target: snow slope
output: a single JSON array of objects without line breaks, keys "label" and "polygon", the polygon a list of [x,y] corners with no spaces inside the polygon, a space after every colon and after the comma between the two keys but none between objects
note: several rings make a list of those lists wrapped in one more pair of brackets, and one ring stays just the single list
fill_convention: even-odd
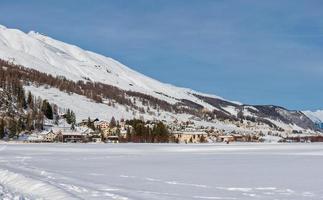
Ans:
[{"label": "snow slope", "polygon": [[308,116],[306,117],[308,117],[314,122],[323,122],[323,110],[318,110],[316,111],[303,111],[304,114]]},{"label": "snow slope", "polygon": [[[132,110],[127,110],[124,106],[119,104],[115,104],[115,107],[109,106],[105,103],[100,104],[96,103],[85,97],[75,94],[68,94],[59,90],[55,88],[36,87],[31,85],[29,86],[24,86],[26,91],[31,91],[35,95],[54,103],[60,106],[60,108],[68,108],[74,111],[76,115],[76,120],[79,121],[86,119],[89,117],[93,119],[97,118],[101,120],[105,120],[109,121],[113,116],[117,119],[133,119],[134,117],[138,119],[143,118],[146,120],[162,119],[168,122],[172,122],[176,119],[180,121],[187,121],[192,120],[198,126],[213,127],[230,132],[234,130],[238,130],[242,129],[232,124],[226,124],[219,121],[216,123],[213,122],[197,121],[191,119],[192,116],[184,113],[180,114],[176,114],[164,111],[159,113],[151,107],[150,110],[154,112],[156,115],[151,115],[147,113],[143,113],[135,112],[135,115]],[[267,127],[262,127],[265,131]]]},{"label": "snow slope", "polygon": [[[148,94],[172,103],[178,102],[176,99],[187,99],[200,104],[207,108],[213,109],[212,106],[200,100],[191,93],[200,94],[190,89],[176,87],[171,85],[162,83],[137,72],[115,60],[89,51],[84,50],[76,46],[62,42],[32,31],[27,34],[17,29],[9,29],[0,25],[0,58],[11,61],[15,63],[54,75],[61,75],[73,80],[82,80],[87,79],[112,85],[126,90],[130,90]],[[221,98],[213,95],[207,95],[212,97]]]},{"label": "snow slope", "polygon": [[303,200],[307,199],[318,200],[323,198],[323,179],[321,174],[323,161],[323,146],[319,144],[227,144],[208,145],[148,144],[0,144],[0,199],[12,200],[16,199],[31,200],[41,199],[48,200],[76,199],[97,200],[166,200],[247,200],[254,199],[265,200],[282,199]]}]

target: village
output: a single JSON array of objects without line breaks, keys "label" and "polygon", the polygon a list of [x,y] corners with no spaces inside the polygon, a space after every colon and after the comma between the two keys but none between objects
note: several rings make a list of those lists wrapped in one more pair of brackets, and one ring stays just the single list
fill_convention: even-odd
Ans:
[{"label": "village", "polygon": [[320,132],[314,133],[304,133],[300,131],[292,130],[287,131],[283,130],[279,131],[272,129],[266,132],[258,129],[261,124],[256,124],[239,122],[235,125],[240,128],[230,131],[223,130],[210,126],[199,126],[193,121],[181,121],[175,120],[170,123],[163,121],[154,120],[150,121],[136,120],[125,120],[123,119],[117,120],[113,116],[110,121],[96,119],[92,120],[89,117],[74,125],[68,124],[64,119],[60,119],[59,125],[56,124],[49,120],[45,121],[43,131],[37,132],[25,132],[20,134],[16,140],[26,143],[125,143],[129,142],[140,143],[182,143],[186,144],[199,143],[219,143],[246,142],[288,142],[323,142],[323,136]]}]

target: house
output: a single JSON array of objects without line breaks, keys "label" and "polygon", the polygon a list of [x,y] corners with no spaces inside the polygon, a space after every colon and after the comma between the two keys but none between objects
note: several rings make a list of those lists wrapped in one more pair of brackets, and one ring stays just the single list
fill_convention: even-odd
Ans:
[{"label": "house", "polygon": [[84,134],[80,132],[74,131],[67,131],[69,132],[65,131],[67,132],[62,132],[58,133],[57,137],[57,141],[59,142],[76,143],[82,143],[86,141],[87,140],[87,136]]},{"label": "house", "polygon": [[246,142],[247,141],[246,137],[240,134],[233,134],[232,137],[233,135],[233,140],[237,142]]},{"label": "house", "polygon": [[100,121],[96,123],[95,122],[95,126],[97,129],[104,130],[109,128],[109,122],[105,121]]},{"label": "house", "polygon": [[43,141],[46,142],[54,142],[56,140],[57,134],[56,134],[52,131],[48,132],[48,133],[43,135]]},{"label": "house", "polygon": [[50,142],[54,142],[56,138],[57,134],[56,135],[53,131],[49,131],[43,130],[45,131],[39,132],[30,133],[26,132],[19,135],[19,140],[22,141],[32,143],[39,143]]},{"label": "house", "polygon": [[99,143],[102,142],[102,138],[100,134],[94,134],[89,138],[91,138],[91,142]]},{"label": "house", "polygon": [[233,142],[235,140],[234,136],[230,135],[220,135],[217,137],[217,141],[220,142],[228,142],[226,143],[230,142]]},{"label": "house", "polygon": [[115,141],[117,137],[118,139],[120,135],[120,129],[116,127],[112,128],[108,128],[103,130],[102,133],[103,139],[107,141],[108,140],[112,138],[114,139],[111,139]]},{"label": "house", "polygon": [[175,141],[176,140],[180,143],[200,143],[202,139],[206,140],[209,134],[203,131],[185,130],[187,131],[183,130],[185,131],[177,131],[173,132],[173,136],[175,137]]},{"label": "house", "polygon": [[125,125],[127,124],[122,125],[121,123],[120,132],[120,136],[124,138],[126,137],[128,132],[131,133],[133,131],[133,127],[130,125]]},{"label": "house", "polygon": [[282,140],[282,142],[290,142],[288,143],[295,142],[323,142],[323,136],[321,135],[308,135],[302,134],[304,135],[298,134],[291,134],[293,135],[289,135]]},{"label": "house", "polygon": [[115,135],[110,135],[109,137],[108,135],[105,141],[109,143],[119,143],[119,137]]}]

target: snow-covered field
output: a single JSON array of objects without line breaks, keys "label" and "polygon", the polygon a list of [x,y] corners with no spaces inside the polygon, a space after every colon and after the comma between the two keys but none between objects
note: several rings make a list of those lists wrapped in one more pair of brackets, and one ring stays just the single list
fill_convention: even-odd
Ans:
[{"label": "snow-covered field", "polygon": [[231,199],[323,199],[323,144],[315,144],[213,144],[209,145],[143,144],[0,144],[0,199],[124,199],[145,199],[149,200],[160,199],[193,199],[197,200],[218,199],[230,200]]}]

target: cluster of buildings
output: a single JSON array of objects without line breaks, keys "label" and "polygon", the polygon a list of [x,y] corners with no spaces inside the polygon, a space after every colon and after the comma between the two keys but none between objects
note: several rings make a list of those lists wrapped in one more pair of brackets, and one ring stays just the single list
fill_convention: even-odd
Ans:
[{"label": "cluster of buildings", "polygon": [[56,142],[71,143],[75,143],[96,142],[102,142],[102,138],[100,133],[94,132],[89,129],[76,128],[78,129],[72,131],[69,127],[68,129],[62,128],[54,128],[56,129],[46,130],[39,133],[26,134],[26,133],[22,134],[19,136],[19,140],[26,142],[39,143],[52,143]]},{"label": "cluster of buildings", "polygon": [[98,130],[101,134],[103,141],[108,142],[118,142],[119,140],[119,138],[126,138],[127,133],[131,133],[133,131],[133,127],[131,125],[127,125],[125,121],[123,120],[122,120],[117,124],[119,125],[110,127],[110,122],[106,121],[98,121],[94,122],[95,129]]},{"label": "cluster of buildings", "polygon": [[67,126],[55,126],[51,124],[47,124],[44,128],[45,130],[41,132],[29,134],[30,133],[24,133],[19,136],[19,140],[26,142],[41,143],[51,143],[55,142],[70,143],[80,143],[95,142],[93,143],[107,142],[118,143],[120,138],[125,138],[127,134],[131,132],[133,128],[129,125],[122,121],[116,126],[111,127],[109,122],[105,121],[100,121],[96,120],[92,121],[94,128],[92,129],[88,127],[88,122],[84,120],[77,125],[73,131],[70,126],[66,125]]},{"label": "cluster of buildings", "polygon": [[[254,125],[250,123],[240,123],[236,125],[241,129],[236,129],[232,131],[227,131],[218,129],[211,127],[196,126],[193,122],[181,122],[175,121],[169,125],[169,127],[171,132],[175,138],[175,141],[181,143],[195,143],[212,142],[210,143],[219,142],[223,142],[227,143],[234,142],[323,142],[323,135],[319,133],[315,134],[292,130],[279,131],[272,129],[254,129],[253,127]],[[319,124],[319,126],[322,130],[323,126],[323,123]]]},{"label": "cluster of buildings", "polygon": [[[198,126],[191,121],[181,122],[176,121],[167,124],[172,141],[179,143],[206,143],[223,142],[227,143],[234,142],[264,142],[267,135],[271,138],[277,137],[277,142],[312,142],[323,141],[323,136],[317,135],[293,134],[284,134],[277,132],[270,132],[265,134],[258,130],[242,131],[233,131],[229,132],[211,127]],[[117,143],[121,140],[126,142],[127,134],[133,133],[133,127],[122,120],[112,127],[111,122],[95,120],[90,122],[93,128],[89,128],[89,120],[84,120],[76,126],[75,130],[71,130],[70,126],[56,126],[49,124],[44,126],[46,131],[39,133],[23,134],[18,138],[25,142],[46,142],[50,143],[54,142],[71,143],[82,143],[91,142],[98,143],[102,142]],[[153,127],[154,122],[144,125]],[[323,123],[317,125],[323,129]],[[250,126],[250,124],[246,124],[246,126]]]},{"label": "cluster of buildings", "polygon": [[228,133],[223,130],[215,129],[214,127],[210,127],[196,126],[192,121],[182,122],[175,121],[169,125],[170,132],[171,132],[173,137],[174,137],[176,142],[181,143],[194,143],[217,142],[224,142],[228,143],[233,142],[258,142],[261,135],[261,133],[257,134],[242,134],[234,132]]}]

